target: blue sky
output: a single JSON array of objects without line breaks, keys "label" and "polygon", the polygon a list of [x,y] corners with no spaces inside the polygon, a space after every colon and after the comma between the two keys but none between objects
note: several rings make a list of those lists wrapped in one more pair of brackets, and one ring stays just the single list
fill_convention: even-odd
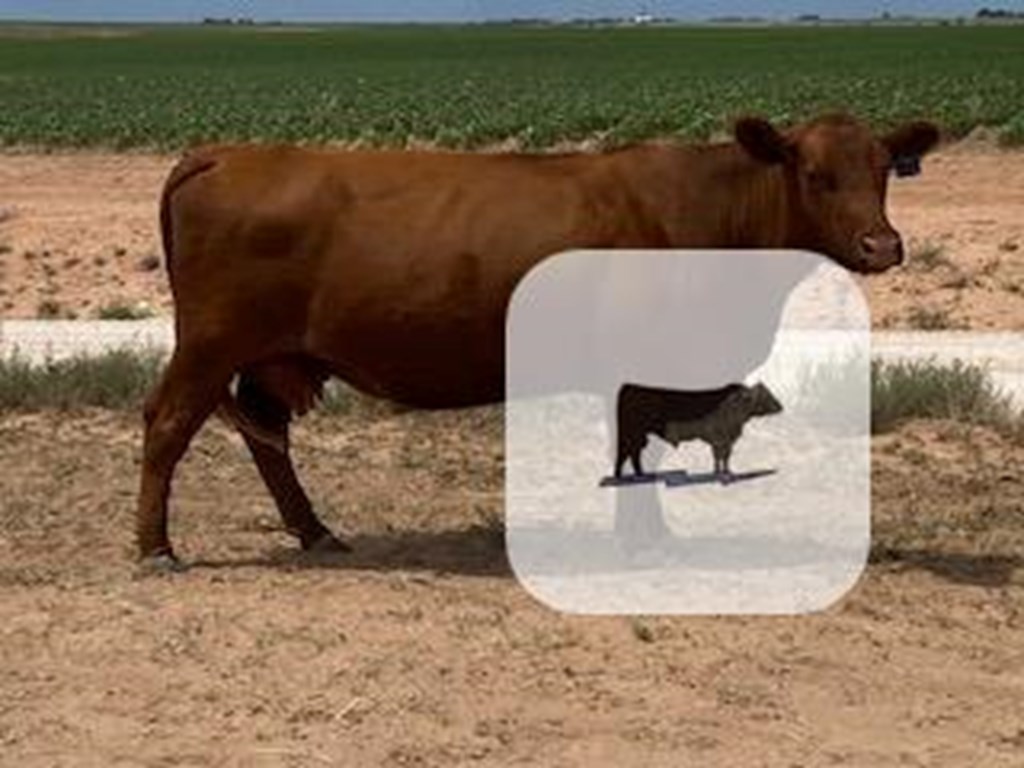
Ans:
[{"label": "blue sky", "polygon": [[754,15],[777,18],[785,18],[806,13],[851,17],[875,16],[881,13],[927,15],[971,15],[984,6],[1024,11],[1024,0],[990,0],[986,3],[962,0],[761,0],[588,0],[398,0],[21,0],[0,0],[0,18],[14,19],[112,21],[195,20],[208,16],[252,17],[261,20],[323,21],[476,20],[516,17],[538,17],[559,18],[630,15],[642,9],[660,15],[695,19],[727,15]]}]

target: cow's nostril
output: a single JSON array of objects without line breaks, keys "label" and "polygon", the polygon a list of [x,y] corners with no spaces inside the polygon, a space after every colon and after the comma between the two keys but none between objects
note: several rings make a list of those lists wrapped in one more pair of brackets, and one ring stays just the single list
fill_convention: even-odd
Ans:
[{"label": "cow's nostril", "polygon": [[883,262],[887,265],[903,263],[904,251],[902,240],[898,235],[882,233],[883,234],[865,235],[859,239],[862,256],[873,261]]}]

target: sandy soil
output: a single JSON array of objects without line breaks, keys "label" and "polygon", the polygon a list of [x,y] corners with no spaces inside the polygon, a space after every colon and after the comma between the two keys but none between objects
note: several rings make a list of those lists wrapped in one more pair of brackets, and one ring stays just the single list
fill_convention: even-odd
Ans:
[{"label": "sandy soil", "polygon": [[[175,158],[134,154],[49,154],[0,155],[0,315],[7,317],[49,315],[95,317],[102,307],[144,305],[157,312],[170,313],[170,298],[162,268],[156,208],[160,187]],[[907,241],[912,256],[907,267],[864,281],[877,327],[1020,329],[1024,321],[1024,152],[1000,150],[985,140],[965,140],[927,158],[922,177],[894,181],[891,192],[891,218]]]},{"label": "sandy soil", "polygon": [[587,618],[557,614],[533,601],[510,576],[500,537],[500,411],[313,418],[304,421],[296,437],[298,464],[327,523],[350,536],[357,552],[341,559],[313,561],[294,552],[238,438],[217,422],[206,427],[178,474],[173,534],[194,567],[183,576],[138,578],[130,560],[139,432],[136,418],[108,413],[23,415],[0,418],[0,692],[0,764],[26,766],[84,765],[595,766],[1019,766],[1024,764],[1024,516],[1024,451],[985,431],[944,424],[917,424],[875,442],[875,560],[852,594],[826,613],[794,618]]},{"label": "sandy soil", "polygon": [[[368,412],[358,407],[347,416],[315,416],[302,422],[295,439],[299,467],[321,516],[357,548],[346,558],[317,561],[295,553],[238,437],[217,421],[206,426],[179,471],[173,505],[173,536],[192,570],[172,577],[140,578],[132,562],[132,523],[140,438],[138,416],[103,413],[0,415],[0,766],[152,765],[157,766],[785,766],[1022,766],[1024,753],[1024,448],[985,430],[940,423],[917,423],[873,442],[874,558],[854,592],[825,613],[795,618],[588,618],[557,614],[529,598],[508,571],[500,532],[502,461],[500,409],[430,414]],[[86,154],[0,156],[0,306],[5,317],[52,313],[94,316],[105,305],[146,303],[161,312],[169,309],[155,228],[155,196],[173,158]],[[866,281],[877,325],[905,327],[932,323],[1018,330],[1024,323],[1024,155],[970,143],[946,149],[926,164],[924,177],[893,184],[892,215],[918,255],[899,272]]]}]

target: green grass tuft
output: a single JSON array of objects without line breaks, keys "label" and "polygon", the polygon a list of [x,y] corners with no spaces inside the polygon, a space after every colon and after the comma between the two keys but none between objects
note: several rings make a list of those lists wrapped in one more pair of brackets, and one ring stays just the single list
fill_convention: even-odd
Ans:
[{"label": "green grass tuft", "polygon": [[330,380],[325,384],[322,397],[318,405],[318,410],[330,416],[344,416],[352,412],[358,394],[344,383],[337,380]]},{"label": "green grass tuft", "polygon": [[60,303],[53,299],[43,299],[37,306],[37,310],[36,314],[39,319],[57,319],[63,316],[63,309]]},{"label": "green grass tuft", "polygon": [[1010,436],[1024,436],[1024,414],[1012,402],[1009,396],[998,389],[984,368],[957,360],[949,364],[939,364],[933,360],[888,362],[876,360],[872,364],[872,431],[877,434],[891,431],[904,421],[917,418],[928,419],[947,419],[993,427]]},{"label": "green grass tuft", "polygon": [[941,266],[947,266],[951,264],[943,244],[926,241],[914,245],[909,252],[908,267],[923,272],[930,272]]},{"label": "green grass tuft", "polygon": [[38,366],[17,355],[0,360],[0,412],[57,409],[64,410],[88,407],[98,407],[118,410],[136,408],[140,406],[146,393],[154,383],[163,363],[163,355],[156,352],[141,352],[130,350],[118,350],[91,357],[80,356],[61,360],[52,360]]},{"label": "green grass tuft", "polygon": [[121,302],[113,302],[98,308],[97,317],[102,320],[137,320],[153,317],[155,313],[153,309],[144,303],[132,304]]},{"label": "green grass tuft", "polygon": [[963,329],[964,325],[953,318],[950,310],[944,308],[915,306],[908,312],[907,321],[910,328],[917,330],[924,330],[933,331]]},{"label": "green grass tuft", "polygon": [[1009,147],[1019,147],[1024,146],[1024,112],[1018,114],[1004,125],[999,132],[999,142],[1002,146]]}]

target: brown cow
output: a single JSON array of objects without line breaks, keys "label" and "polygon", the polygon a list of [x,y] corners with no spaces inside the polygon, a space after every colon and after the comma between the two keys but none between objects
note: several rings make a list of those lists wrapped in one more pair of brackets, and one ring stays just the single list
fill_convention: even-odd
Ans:
[{"label": "brown cow", "polygon": [[137,532],[141,556],[159,567],[175,565],[167,530],[167,503],[173,470],[199,427],[218,408],[239,428],[289,530],[309,549],[344,548],[315,516],[287,452],[288,422],[311,407],[328,377],[335,376],[366,392],[418,407],[454,407],[498,401],[504,396],[504,325],[508,301],[518,281],[543,258],[571,248],[795,248],[819,251],[856,273],[881,272],[902,262],[903,244],[884,214],[887,178],[895,161],[922,156],[938,142],[939,132],[931,123],[913,122],[879,138],[849,116],[829,115],[782,133],[760,118],[738,120],[733,143],[698,146],[643,144],[600,154],[496,155],[417,152],[334,151],[273,146],[212,147],[191,152],[173,169],[162,193],[161,225],[176,313],[176,347],[163,377],[147,401]]}]

